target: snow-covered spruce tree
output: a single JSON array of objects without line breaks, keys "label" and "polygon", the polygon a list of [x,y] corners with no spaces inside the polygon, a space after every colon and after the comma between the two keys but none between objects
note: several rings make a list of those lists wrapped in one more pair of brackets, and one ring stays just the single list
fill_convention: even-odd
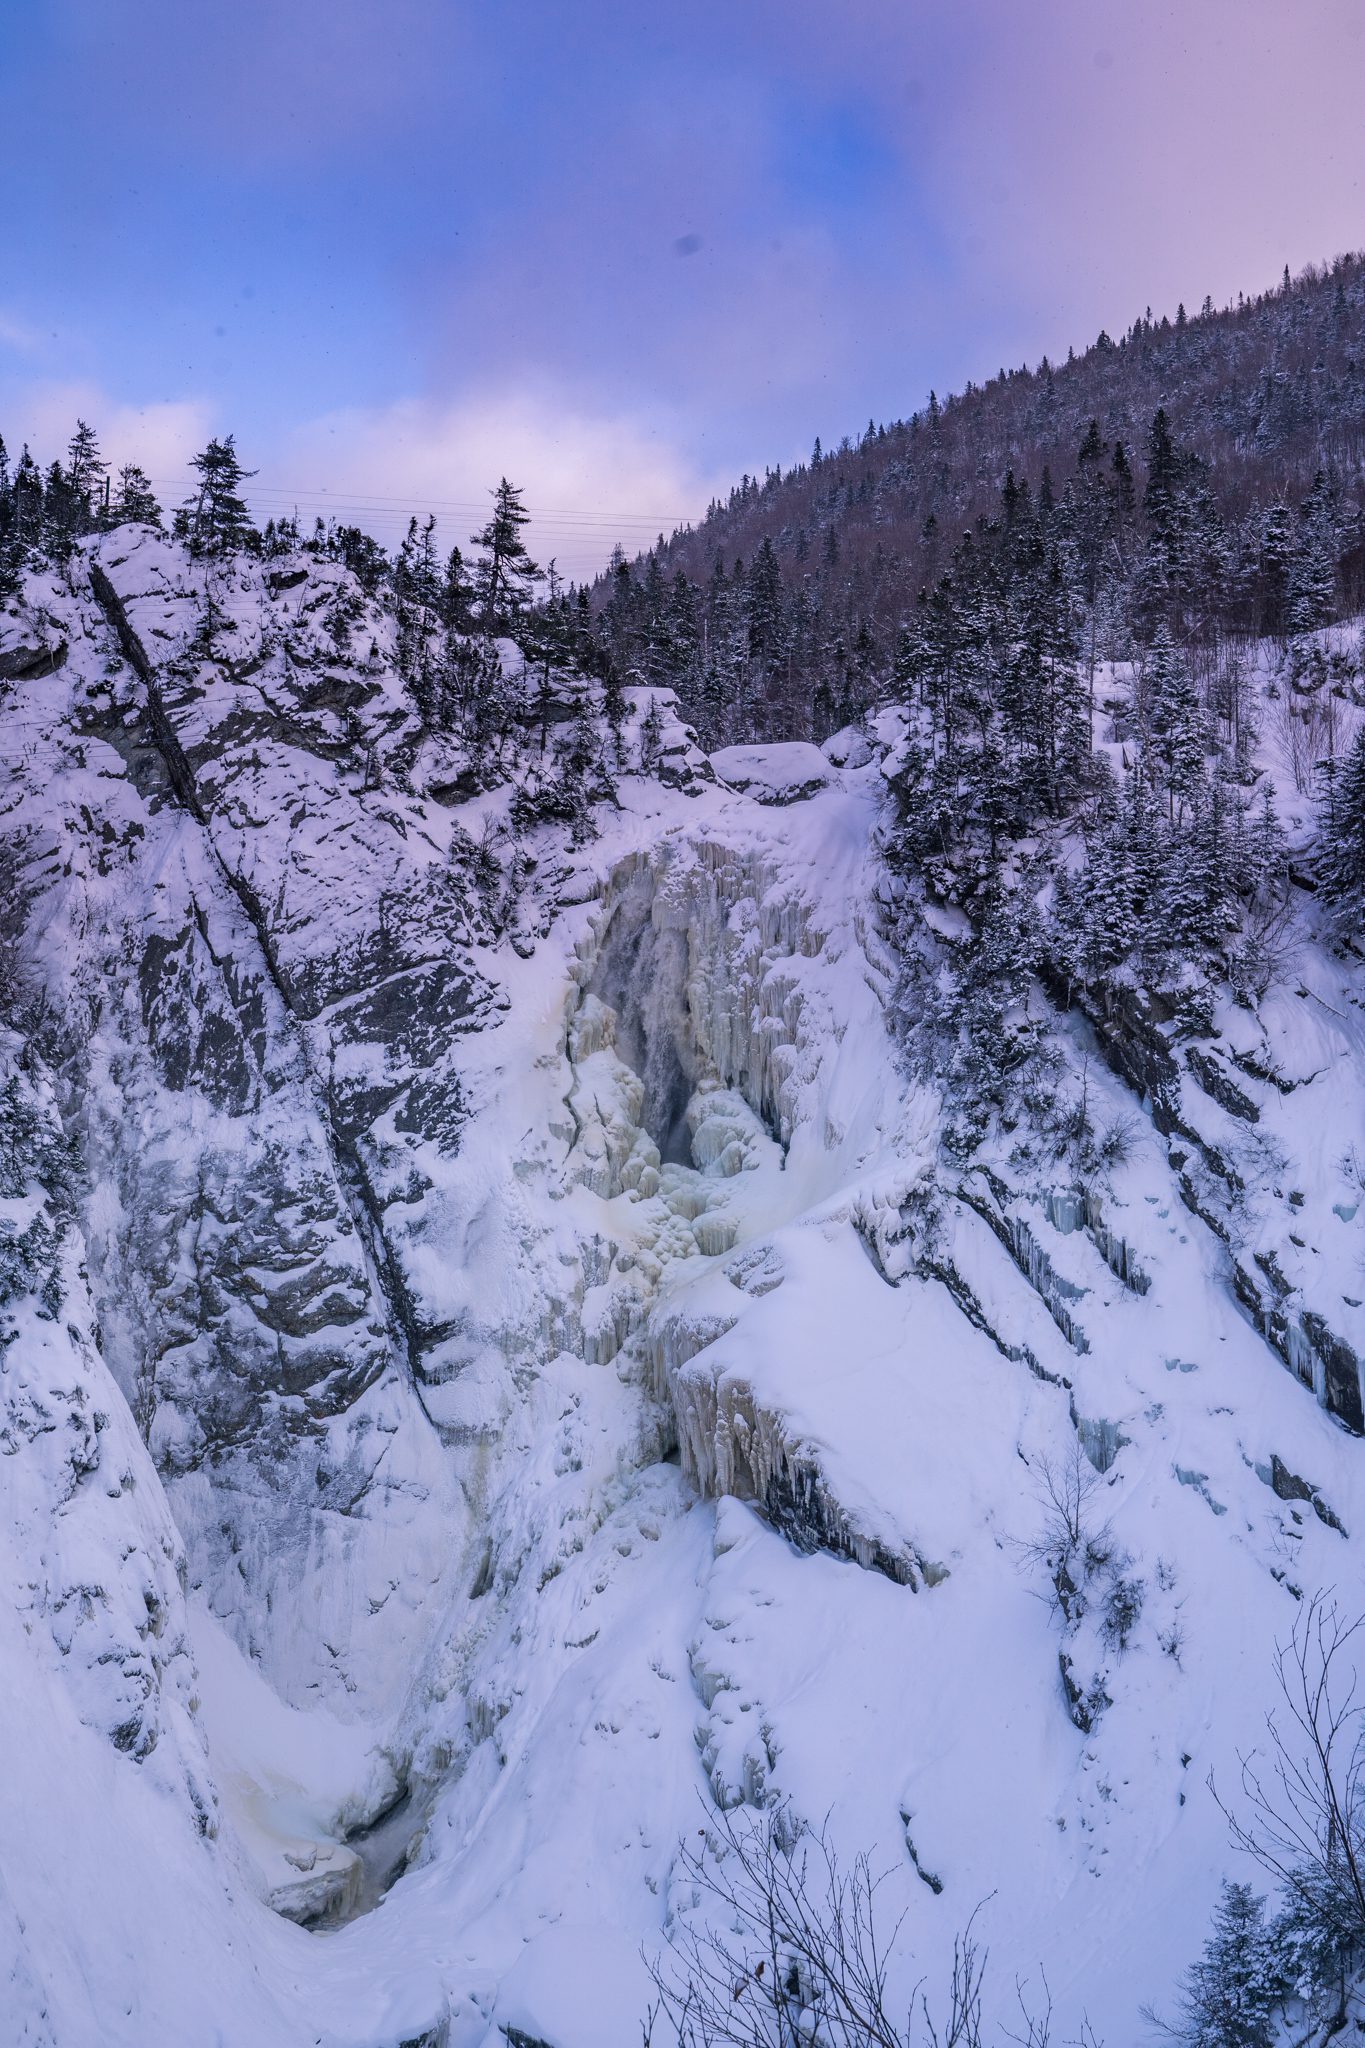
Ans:
[{"label": "snow-covered spruce tree", "polygon": [[302,546],[303,542],[296,515],[288,514],[268,518],[261,534],[261,554],[267,561],[294,552]]},{"label": "snow-covered spruce tree", "polygon": [[1340,549],[1333,481],[1320,469],[1301,507],[1297,543],[1290,561],[1285,611],[1286,623],[1291,632],[1309,632],[1331,621],[1336,612],[1337,568]]},{"label": "snow-covered spruce tree", "polygon": [[1177,2016],[1162,2029],[1189,2048],[1273,2048],[1278,2036],[1277,2019],[1287,1988],[1275,1935],[1266,1918],[1265,1903],[1248,1885],[1227,1881],[1224,1886],[1203,1951],[1185,1974]]},{"label": "snow-covered spruce tree", "polygon": [[1172,957],[1196,977],[1236,929],[1231,870],[1230,804],[1223,778],[1201,778],[1190,787],[1180,818],[1162,833],[1163,857],[1145,921],[1143,948],[1151,975],[1164,978],[1170,987],[1177,986],[1181,975],[1168,972]]},{"label": "snow-covered spruce tree", "polygon": [[890,1012],[912,1068],[925,1077],[946,1084],[944,1146],[959,1157],[970,1153],[997,1120],[1013,1126],[1025,1096],[1042,1106],[1048,1088],[1049,1054],[1043,1025],[1032,998],[1040,951],[1039,921],[1032,898],[1037,876],[1009,885],[999,873],[987,876],[969,925],[960,938],[943,939],[911,908],[906,909],[902,939],[902,968]]},{"label": "snow-covered spruce tree", "polygon": [[14,489],[7,450],[0,436],[0,602],[18,589],[21,574],[23,552],[17,528]]},{"label": "snow-covered spruce tree", "polygon": [[[44,481],[32,495],[30,505],[19,508],[21,525],[27,525],[26,545],[56,562],[67,560],[77,539],[104,523],[108,513],[107,472],[93,427],[79,420],[68,447],[66,465],[54,460]],[[20,495],[28,495],[30,483],[26,471],[31,466],[26,451],[14,484]],[[31,482],[38,483],[36,468]]]},{"label": "snow-covered spruce tree", "polygon": [[493,511],[486,525],[473,537],[473,545],[481,551],[474,575],[474,598],[479,624],[485,633],[492,635],[509,632],[527,607],[542,574],[522,540],[522,530],[530,521],[520,490],[503,477],[493,493]]},{"label": "snow-covered spruce tree", "polygon": [[443,580],[435,544],[435,518],[430,514],[423,524],[411,517],[404,540],[392,565],[391,588],[397,631],[396,665],[411,696],[423,730],[436,723],[437,699],[435,635],[442,611]]},{"label": "snow-covered spruce tree", "polygon": [[448,556],[443,577],[440,601],[441,622],[448,632],[469,633],[473,627],[473,612],[474,592],[461,549],[457,545],[452,547]]},{"label": "snow-covered spruce tree", "polygon": [[1250,541],[1248,582],[1260,593],[1256,622],[1257,630],[1269,636],[1281,636],[1285,630],[1295,539],[1292,515],[1289,507],[1282,500],[1269,506],[1260,519],[1259,530]]},{"label": "snow-covered spruce tree", "polygon": [[1322,807],[1318,867],[1324,894],[1333,906],[1341,936],[1359,941],[1365,920],[1365,728],[1361,729],[1343,760],[1326,765],[1322,772]]},{"label": "snow-covered spruce tree", "polygon": [[161,508],[155,496],[149,479],[138,463],[123,464],[118,473],[117,487],[110,510],[110,525],[116,525],[132,522],[149,524],[160,528],[162,521]]},{"label": "snow-covered spruce tree", "polygon": [[487,641],[450,632],[446,635],[439,663],[437,686],[438,715],[443,729],[458,733],[468,751],[471,777],[476,787],[483,787],[496,777],[497,752],[507,733],[508,692],[496,649]]},{"label": "snow-covered spruce tree", "polygon": [[200,478],[198,491],[176,512],[173,529],[176,537],[183,540],[193,556],[220,557],[256,546],[259,538],[239,489],[255,472],[245,472],[237,455],[232,434],[223,439],[215,437],[190,462]]},{"label": "snow-covered spruce tree", "polygon": [[1188,663],[1177,648],[1164,621],[1158,627],[1141,674],[1140,711],[1144,752],[1167,793],[1170,818],[1174,821],[1202,782],[1207,742],[1204,715],[1199,693]]},{"label": "snow-covered spruce tree", "polygon": [[44,493],[41,475],[26,443],[15,469],[12,490],[13,522],[15,538],[21,562],[26,564],[38,555],[42,542],[44,518]]},{"label": "snow-covered spruce tree", "polygon": [[1140,879],[1134,863],[1128,796],[1120,791],[1106,761],[1101,763],[1095,795],[1080,820],[1084,857],[1074,868],[1063,864],[1056,878],[1049,929],[1050,950],[1062,969],[1068,988],[1081,991],[1100,988],[1130,955],[1139,935],[1138,892]]},{"label": "snow-covered spruce tree", "polygon": [[1241,878],[1242,898],[1240,925],[1228,962],[1228,980],[1235,998],[1251,1009],[1265,995],[1283,964],[1294,927],[1288,881],[1288,845],[1274,800],[1273,786],[1267,778],[1253,804],[1240,806],[1235,819],[1232,855],[1233,872]]},{"label": "snow-covered spruce tree", "polygon": [[81,503],[59,461],[53,461],[44,480],[40,549],[45,558],[55,562],[64,562],[71,553],[75,540],[84,529]]},{"label": "snow-covered spruce tree", "polygon": [[67,448],[66,476],[71,490],[79,502],[86,522],[90,526],[96,522],[102,502],[108,468],[100,450],[95,429],[79,418]]}]

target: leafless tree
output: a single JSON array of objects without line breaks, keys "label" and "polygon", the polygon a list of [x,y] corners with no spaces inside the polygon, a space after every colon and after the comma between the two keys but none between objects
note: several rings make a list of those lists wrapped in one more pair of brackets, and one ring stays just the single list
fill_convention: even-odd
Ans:
[{"label": "leafless tree", "polygon": [[[1042,1978],[1043,2003],[1035,2009],[1026,1997],[1023,1982],[1015,1981],[1022,2031],[1005,2030],[1004,2038],[1018,2048],[1050,2048],[1053,2032],[1054,2009],[1050,1989],[1045,1974]],[[1079,2033],[1066,2048],[1102,2048],[1088,2018],[1083,2018]]]},{"label": "leafless tree", "polygon": [[1230,962],[1230,979],[1235,990],[1260,1001],[1276,980],[1281,979],[1298,942],[1293,904],[1287,891],[1264,893],[1247,905],[1243,913],[1241,934]]},{"label": "leafless tree", "polygon": [[[955,1941],[952,1971],[941,2002],[930,2000],[921,1981],[907,1995],[904,2019],[893,2016],[888,1978],[904,1915],[884,1930],[879,1923],[879,1896],[884,1880],[861,1854],[849,1867],[841,1863],[825,1826],[815,1831],[796,1822],[787,1807],[756,1814],[722,1814],[680,1850],[678,1873],[707,1911],[703,1924],[680,1923],[664,1956],[650,1965],[658,1999],[643,2028],[644,2048],[663,2048],[662,2026],[678,2048],[984,2048],[983,1995],[987,1954],[975,1930],[975,1913]],[[1052,2038],[1051,1999],[1035,2013],[1018,1987],[1025,2032],[1001,2037],[1025,2048],[1048,2048]],[[1073,2048],[1099,2048],[1087,2024]]]},{"label": "leafless tree", "polygon": [[805,2048],[813,2039],[837,2048],[904,2048],[908,2031],[891,2020],[887,2007],[887,1963],[901,1929],[899,1919],[885,1935],[879,1930],[875,1901],[881,1882],[861,1855],[848,1870],[841,1865],[826,1830],[795,1828],[786,1808],[743,1820],[724,1812],[680,1851],[679,1872],[702,1899],[719,1908],[701,1929],[684,1922],[654,1973],[661,2008],[683,2048],[719,2048],[719,2044],[742,2044],[742,2048]]},{"label": "leafless tree", "polygon": [[1296,793],[1309,794],[1315,788],[1320,762],[1337,756],[1340,719],[1339,701],[1332,689],[1324,687],[1314,693],[1296,691],[1291,680],[1285,679],[1276,706],[1275,727],[1293,775]]}]

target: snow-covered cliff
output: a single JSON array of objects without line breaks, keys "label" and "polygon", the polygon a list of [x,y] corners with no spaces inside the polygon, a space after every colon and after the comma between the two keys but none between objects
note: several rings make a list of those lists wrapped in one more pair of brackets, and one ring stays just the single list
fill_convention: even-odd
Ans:
[{"label": "snow-covered cliff", "polygon": [[[20,2042],[493,2048],[510,2028],[559,2048],[634,2044],[650,1989],[642,1957],[701,1905],[677,1876],[676,1845],[715,1809],[783,1800],[889,1870],[890,1911],[905,1911],[906,1980],[939,1972],[979,1900],[1003,1983],[1045,1967],[1058,2008],[1121,2041],[1185,1965],[1230,1852],[1205,1780],[1255,1741],[1299,1595],[1360,1577],[1362,1283],[1360,985],[1303,928],[1268,999],[1188,1043],[1152,1015],[1099,1021],[1050,1013],[1049,1029],[1097,1127],[1126,1133],[1083,1181],[1007,1141],[955,1169],[940,1154],[938,1095],[905,1079],[888,1035],[877,835],[885,785],[865,741],[705,762],[667,704],[631,692],[614,732],[598,686],[538,681],[501,649],[514,718],[490,776],[423,729],[395,669],[392,621],[335,565],[305,556],[204,567],[145,529],[88,542],[0,621],[13,933],[0,1111],[5,1598],[0,1700],[13,1768],[0,1795],[0,1984]],[[1137,1610],[1117,1632],[1097,1601],[1054,1615],[1029,1557],[1051,1476],[1082,1487]],[[534,802],[571,727],[596,734],[613,783],[583,822]]]}]

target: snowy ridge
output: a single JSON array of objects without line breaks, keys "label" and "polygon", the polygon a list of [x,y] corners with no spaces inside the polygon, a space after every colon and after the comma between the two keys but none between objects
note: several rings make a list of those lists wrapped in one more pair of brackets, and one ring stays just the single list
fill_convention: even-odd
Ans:
[{"label": "snowy ridge", "polygon": [[[31,1774],[0,1813],[0,1985],[25,2043],[498,2048],[511,2027],[554,2048],[633,2048],[650,1987],[641,1957],[702,1906],[677,1872],[676,1845],[714,1810],[781,1800],[890,1870],[888,1910],[906,1912],[905,1982],[942,1973],[955,1934],[984,1897],[1001,1984],[1045,1966],[1060,2013],[1123,2042],[1180,1972],[1230,1854],[1204,1779],[1255,1742],[1298,1593],[1358,1579],[1365,1506],[1359,1427],[1363,1226],[1348,1151],[1362,1120],[1358,975],[1322,947],[1305,910],[1277,988],[1194,1039],[1160,1019],[1047,1013],[1059,1056],[1101,1127],[1131,1121],[1131,1140],[1083,1182],[1036,1169],[1004,1139],[965,1166],[940,1154],[941,1102],[904,1076],[884,1020],[892,967],[880,931],[882,776],[867,742],[744,763],[751,794],[713,778],[663,692],[632,691],[615,735],[596,686],[560,679],[565,708],[612,756],[589,834],[551,816],[519,828],[515,800],[548,776],[543,691],[500,654],[528,709],[483,783],[417,720],[394,666],[391,621],[328,562],[194,564],[150,533],[99,539],[5,621],[11,770],[3,828],[30,896],[16,973],[42,1052],[4,1041],[5,1537],[11,1561],[0,1706]],[[1045,1472],[1084,1468],[1117,1575],[1140,1588],[1121,1644],[1098,1594],[1059,1602],[1028,1564]],[[46,1846],[57,1832],[74,1875],[64,1897]]]}]

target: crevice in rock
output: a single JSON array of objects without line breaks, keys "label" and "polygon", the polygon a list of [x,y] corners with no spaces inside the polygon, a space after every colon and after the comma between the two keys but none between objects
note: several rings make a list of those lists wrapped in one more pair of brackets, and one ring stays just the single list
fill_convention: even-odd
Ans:
[{"label": "crevice in rock", "polygon": [[1088,1337],[1072,1314],[1070,1304],[1082,1298],[1085,1291],[1058,1273],[1053,1263],[1022,1217],[996,1204],[1000,1197],[994,1186],[985,1194],[964,1184],[957,1190],[961,1199],[990,1228],[1046,1308],[1055,1324],[1074,1350],[1081,1354],[1089,1351]]},{"label": "crevice in rock", "polygon": [[1043,1210],[1054,1227],[1064,1236],[1080,1228],[1091,1241],[1108,1268],[1130,1292],[1142,1296],[1150,1291],[1151,1281],[1133,1249],[1122,1236],[1112,1230],[1106,1222],[1102,1202],[1093,1189],[1048,1190],[1041,1198]]},{"label": "crevice in rock", "polygon": [[1299,1502],[1310,1504],[1321,1522],[1344,1537],[1348,1534],[1341,1521],[1315,1485],[1290,1470],[1276,1454],[1272,1453],[1269,1467],[1258,1463],[1253,1468],[1262,1482],[1270,1486],[1278,1498],[1288,1503]]},{"label": "crevice in rock", "polygon": [[641,1080],[644,1091],[639,1123],[658,1149],[662,1164],[693,1165],[686,1110],[702,1065],[687,997],[687,937],[679,931],[658,931],[649,915],[640,915],[631,890],[613,912],[602,939],[597,961],[588,989],[616,1014],[616,1052]]},{"label": "crevice in rock", "polygon": [[921,1583],[933,1583],[947,1574],[906,1550],[895,1549],[855,1529],[840,1504],[833,1498],[817,1466],[811,1461],[789,1458],[783,1450],[775,1459],[760,1501],[770,1523],[797,1551],[808,1554],[821,1550],[883,1574],[894,1582],[918,1590]]}]

